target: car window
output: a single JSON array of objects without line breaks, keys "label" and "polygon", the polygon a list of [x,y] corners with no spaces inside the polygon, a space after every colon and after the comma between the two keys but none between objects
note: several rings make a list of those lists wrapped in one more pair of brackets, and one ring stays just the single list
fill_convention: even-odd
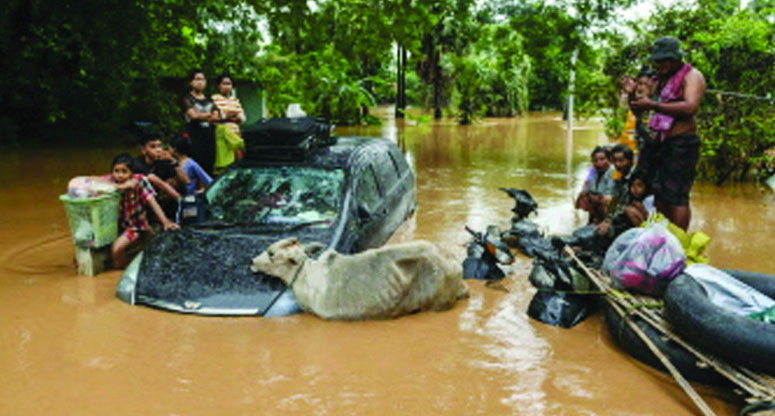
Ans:
[{"label": "car window", "polygon": [[380,198],[379,190],[373,170],[370,165],[362,170],[358,178],[356,186],[356,197],[359,202],[364,203],[368,209],[376,207]]},{"label": "car window", "polygon": [[389,152],[389,158],[397,176],[400,176],[400,174],[402,170],[399,166],[399,164],[396,159],[397,155],[393,152]]},{"label": "car window", "polygon": [[397,172],[399,177],[406,172],[409,168],[408,164],[404,155],[396,148],[390,150],[390,158]]},{"label": "car window", "polygon": [[389,156],[389,151],[384,153],[380,154],[375,158],[376,162],[374,166],[377,173],[379,182],[382,186],[382,189],[386,192],[390,191],[397,180],[398,176],[392,160]]},{"label": "car window", "polygon": [[341,169],[328,170],[306,167],[279,167],[275,168],[260,168],[238,169],[229,171],[212,184],[206,193],[211,220],[229,224],[297,224],[319,222],[324,225],[331,225],[340,211],[343,195],[345,172]]}]

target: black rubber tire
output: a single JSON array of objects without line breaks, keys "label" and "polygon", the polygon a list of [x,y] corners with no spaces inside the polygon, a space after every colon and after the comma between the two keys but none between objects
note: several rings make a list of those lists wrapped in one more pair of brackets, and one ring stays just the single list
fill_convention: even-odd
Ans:
[{"label": "black rubber tire", "polygon": [[[719,387],[732,387],[731,383],[724,377],[711,368],[702,368],[697,366],[698,359],[692,353],[673,341],[662,337],[662,334],[638,317],[631,314],[630,318],[669,359],[672,363],[687,380]],[[605,310],[605,319],[610,334],[616,344],[623,350],[642,363],[664,372],[668,371],[646,345],[614,309],[610,304],[606,303]]]},{"label": "black rubber tire", "polygon": [[[682,274],[671,282],[665,294],[665,312],[666,318],[680,336],[702,350],[733,363],[758,371],[775,374],[775,325],[755,320],[730,312],[711,303],[703,287],[689,276]],[[726,270],[731,275],[770,297],[775,297],[775,276],[758,273],[730,270]]]}]

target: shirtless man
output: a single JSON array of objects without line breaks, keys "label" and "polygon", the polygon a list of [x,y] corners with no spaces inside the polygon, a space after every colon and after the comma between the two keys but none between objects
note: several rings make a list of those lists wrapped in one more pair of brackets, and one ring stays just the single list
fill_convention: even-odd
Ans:
[{"label": "shirtless man", "polygon": [[700,140],[696,132],[696,114],[705,91],[705,80],[702,73],[682,61],[683,55],[678,40],[672,37],[662,37],[654,43],[649,60],[654,62],[657,72],[660,97],[656,102],[648,97],[640,97],[630,103],[630,107],[636,115],[643,111],[653,111],[650,127],[657,133],[659,138],[655,156],[654,174],[651,185],[655,195],[657,209],[666,216],[669,220],[685,230],[688,229],[691,217],[689,202],[689,193],[696,175],[696,168],[700,153]]}]

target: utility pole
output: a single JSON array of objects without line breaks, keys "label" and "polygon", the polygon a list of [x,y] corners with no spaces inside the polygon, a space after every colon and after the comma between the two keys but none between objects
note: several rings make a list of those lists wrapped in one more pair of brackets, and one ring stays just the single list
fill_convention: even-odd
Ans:
[{"label": "utility pole", "polygon": [[578,52],[578,48],[574,48],[574,49],[571,55],[570,64],[569,84],[568,89],[567,117],[567,130],[571,131],[573,127],[574,109],[574,102],[575,80],[575,68],[577,57]]}]

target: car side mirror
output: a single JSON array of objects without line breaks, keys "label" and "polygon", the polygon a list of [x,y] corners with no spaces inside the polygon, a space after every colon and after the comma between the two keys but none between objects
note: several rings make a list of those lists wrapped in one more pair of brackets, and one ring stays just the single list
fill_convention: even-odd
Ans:
[{"label": "car side mirror", "polygon": [[357,207],[357,215],[360,220],[367,221],[371,219],[371,214],[368,209],[364,203],[359,203]]}]

